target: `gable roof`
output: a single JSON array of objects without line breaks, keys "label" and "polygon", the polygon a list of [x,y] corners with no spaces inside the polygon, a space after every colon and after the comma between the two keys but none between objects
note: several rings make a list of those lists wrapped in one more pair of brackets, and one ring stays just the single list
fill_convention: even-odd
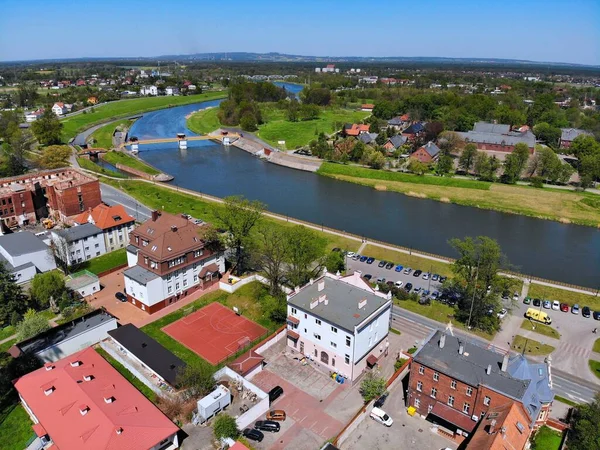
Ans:
[{"label": "gable roof", "polygon": [[29,231],[20,232],[2,235],[0,237],[0,246],[4,249],[6,253],[14,257],[15,256],[24,255],[30,253],[48,250],[48,247],[44,242]]},{"label": "gable roof", "polygon": [[489,133],[500,134],[508,134],[510,131],[510,125],[504,124],[497,124],[485,122],[476,122],[472,131],[477,132]]},{"label": "gable roof", "polygon": [[400,147],[408,141],[406,140],[408,140],[406,136],[399,135],[395,135],[388,139],[388,140],[394,147],[396,149]]},{"label": "gable roof", "polygon": [[431,141],[421,147],[423,149],[433,158],[438,155],[441,150]]},{"label": "gable roof", "polygon": [[89,210],[78,215],[74,218],[74,222],[81,224],[91,223],[104,230],[120,225],[134,223],[135,219],[127,214],[124,207],[120,204],[111,206],[102,203],[97,206]]},{"label": "gable roof", "polygon": [[403,124],[403,120],[399,117],[393,117],[393,118],[388,120],[388,125],[393,126],[399,126]]},{"label": "gable roof", "polygon": [[535,135],[527,128],[521,127],[521,131],[511,131],[509,125],[488,123],[486,122],[477,122],[472,131],[464,132],[455,132],[468,142],[485,143],[499,145],[505,145],[514,146],[518,143],[522,142],[527,144],[529,148],[534,148],[536,140]]},{"label": "gable roof", "polygon": [[592,133],[589,132],[584,130],[572,128],[562,128],[561,131],[561,141],[572,141],[577,137],[580,135],[588,135],[592,136]]},{"label": "gable roof", "polygon": [[411,125],[403,131],[402,130],[402,134],[416,134],[424,130],[425,127],[422,123],[418,122]]},{"label": "gable roof", "polygon": [[358,136],[359,140],[365,144],[369,144],[373,142],[377,138],[378,134],[379,133],[363,133]]},{"label": "gable roof", "polygon": [[[92,347],[47,365],[50,370],[43,367],[20,378],[15,383],[16,389],[52,439],[57,447],[63,450],[91,450],[148,449],[177,432],[178,428],[101,356]],[[79,410],[84,406],[88,407],[87,413],[83,416]],[[85,381],[83,376],[91,376],[91,381]],[[53,388],[52,392],[46,395],[49,388]],[[106,399],[113,397],[112,401],[107,403]],[[72,367],[77,360],[80,364]]]},{"label": "gable roof", "polygon": [[134,324],[127,324],[107,332],[111,337],[132,354],[171,385],[176,385],[178,372],[187,366],[183,361],[152,338],[140,330]]},{"label": "gable roof", "polygon": [[55,233],[62,237],[68,242],[74,242],[84,238],[94,236],[102,233],[102,230],[93,224],[89,223],[84,223],[86,224],[74,226],[63,230],[58,230],[53,233]]},{"label": "gable roof", "polygon": [[490,408],[485,416],[479,423],[476,430],[472,435],[466,446],[466,450],[505,450],[506,448],[517,449],[523,449],[527,442],[531,432],[531,428],[528,423],[528,418],[521,405],[513,401],[510,401],[505,404]]},{"label": "gable roof", "polygon": [[368,133],[369,131],[369,127],[371,127],[367,124],[346,124],[344,128],[345,129],[345,133],[349,136],[357,136],[362,133]]}]

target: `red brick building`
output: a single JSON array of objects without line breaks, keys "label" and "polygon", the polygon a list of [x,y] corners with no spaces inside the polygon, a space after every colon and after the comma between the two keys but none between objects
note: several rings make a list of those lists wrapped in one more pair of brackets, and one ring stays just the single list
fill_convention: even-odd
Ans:
[{"label": "red brick building", "polygon": [[408,403],[422,416],[436,423],[449,434],[468,437],[481,419],[493,408],[514,401],[522,406],[527,416],[527,424],[531,429],[535,429],[546,422],[549,410],[554,397],[550,376],[550,364],[532,364],[521,355],[510,356],[488,348],[481,343],[460,338],[437,331],[415,355],[411,367],[408,394]]},{"label": "red brick building", "polygon": [[6,226],[11,227],[33,223],[43,218],[51,216],[59,220],[65,220],[70,217],[97,206],[101,203],[101,195],[98,179],[73,168],[61,168],[30,173],[20,176],[0,179],[0,218]]},{"label": "red brick building", "polygon": [[475,143],[479,151],[491,151],[511,153],[518,143],[524,143],[528,146],[530,154],[533,154],[535,148],[536,138],[529,128],[511,129],[510,125],[481,122],[476,122],[472,131],[464,132],[458,132],[456,133],[464,139],[466,143]]},{"label": "red brick building", "polygon": [[526,446],[532,430],[528,422],[528,417],[523,405],[514,401],[510,401],[505,404],[489,409],[487,414],[479,423],[476,430],[467,443],[465,449],[470,450],[523,450]]},{"label": "red brick building", "polygon": [[430,163],[438,159],[440,150],[433,142],[428,142],[427,144],[419,148],[414,152],[410,156],[411,159],[415,159],[425,164]]}]

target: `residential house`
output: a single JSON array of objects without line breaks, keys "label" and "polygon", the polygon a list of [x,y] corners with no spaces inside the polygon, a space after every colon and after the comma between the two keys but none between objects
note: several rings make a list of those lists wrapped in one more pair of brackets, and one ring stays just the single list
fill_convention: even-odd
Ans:
[{"label": "residential house", "polygon": [[468,143],[476,143],[478,150],[487,151],[512,152],[518,143],[525,143],[529,148],[530,153],[534,152],[536,140],[535,136],[529,128],[523,131],[515,130],[511,130],[510,125],[481,122],[476,122],[472,131],[464,132],[456,132]]},{"label": "residential house", "polygon": [[413,355],[408,390],[408,403],[422,416],[434,421],[451,434],[465,437],[473,433],[477,423],[489,413],[490,409],[504,405],[511,401],[520,404],[526,414],[526,424],[533,430],[545,424],[554,397],[550,375],[550,361],[539,364],[529,362],[522,354],[510,356],[480,342],[457,336],[438,330],[433,332],[423,346]]},{"label": "residential house", "polygon": [[151,218],[133,230],[130,235],[130,244],[127,248],[127,256],[129,268],[124,271],[124,280],[128,301],[140,309],[151,314],[175,302],[197,290],[203,290],[218,282],[220,275],[225,269],[224,255],[222,249],[215,247],[207,247],[203,237],[203,227],[194,223],[186,218],[162,212],[153,211]]},{"label": "residential house", "polygon": [[361,111],[370,112],[372,112],[374,108],[374,105],[372,104],[362,104],[361,107]]},{"label": "residential house", "polygon": [[42,115],[45,109],[41,108],[37,110],[29,112],[25,114],[25,119],[27,123],[30,123],[35,121],[39,119]]},{"label": "residential house", "polygon": [[140,95],[158,96],[158,89],[155,85],[151,85],[149,86],[144,86],[140,88]]},{"label": "residential house", "polygon": [[369,133],[369,127],[371,127],[367,124],[347,124],[344,126],[343,133],[344,135],[349,136],[356,137],[363,133]]},{"label": "residential house", "polygon": [[485,416],[479,423],[474,433],[468,441],[465,448],[467,450],[524,450],[527,446],[529,438],[532,430],[526,413],[522,404],[514,401],[509,401],[505,404],[490,408]]},{"label": "residential house", "polygon": [[374,144],[378,135],[378,133],[363,133],[359,134],[358,139],[359,140],[365,144],[368,145]]},{"label": "residential house", "polygon": [[122,205],[116,205],[110,206],[102,203],[94,208],[90,208],[88,212],[82,213],[74,218],[73,221],[78,224],[92,223],[102,230],[104,238],[104,244],[107,252],[126,247],[129,243],[129,233],[133,230],[135,223],[135,219],[129,216]]},{"label": "residential house", "polygon": [[169,96],[179,95],[180,92],[178,87],[169,86],[165,88],[165,93],[168,97]]},{"label": "residential house", "polygon": [[28,231],[24,231],[0,236],[0,262],[13,276],[16,282],[21,284],[31,280],[38,273],[43,273],[56,269],[56,264],[52,254],[48,246],[40,239],[32,233]]},{"label": "residential house", "polygon": [[418,149],[410,155],[410,159],[415,159],[423,163],[429,163],[433,162],[437,160],[439,156],[440,149],[431,141],[426,144]]},{"label": "residential house", "polygon": [[70,265],[83,262],[107,253],[102,230],[91,222],[86,224],[60,230],[53,230],[51,239],[57,248],[57,256]]},{"label": "residential house", "polygon": [[287,345],[290,350],[296,351],[321,365],[325,370],[334,371],[353,382],[366,370],[374,367],[384,353],[390,324],[392,307],[391,294],[387,295],[373,290],[361,276],[359,271],[344,277],[327,274],[297,290],[287,297]]},{"label": "residential house", "polygon": [[67,107],[66,106],[63,102],[58,102],[53,105],[52,110],[57,116],[61,116],[67,113],[68,111]]},{"label": "residential house", "polygon": [[402,131],[402,136],[406,137],[409,141],[413,141],[420,136],[425,132],[425,124],[418,122],[412,124]]},{"label": "residential house", "polygon": [[581,135],[586,135],[593,136],[593,134],[587,131],[579,129],[571,128],[562,128],[561,131],[560,144],[560,148],[570,148],[572,143],[575,138]]},{"label": "residential house", "polygon": [[98,102],[98,98],[95,96],[91,96],[87,98],[87,103],[90,105],[96,105]]},{"label": "residential house", "polygon": [[400,135],[394,135],[387,140],[383,146],[390,153],[398,149],[408,141],[408,138],[404,136]]},{"label": "residential house", "polygon": [[25,375],[14,382],[23,406],[34,423],[33,429],[39,439],[35,448],[52,447],[64,450],[120,449],[137,450],[174,450],[179,447],[178,436],[179,428],[101,356],[93,348],[89,348],[54,362],[47,363],[41,368]]},{"label": "residential house", "polygon": [[82,270],[66,277],[65,284],[68,289],[74,293],[75,298],[80,299],[84,299],[91,296],[100,291],[100,285],[98,276],[86,270]]}]

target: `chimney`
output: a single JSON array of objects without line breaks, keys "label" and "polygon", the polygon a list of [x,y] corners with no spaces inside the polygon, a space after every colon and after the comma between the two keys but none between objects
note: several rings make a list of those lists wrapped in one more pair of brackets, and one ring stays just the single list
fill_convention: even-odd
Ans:
[{"label": "chimney", "polygon": [[443,333],[440,338],[439,343],[439,348],[442,349],[443,349],[445,345],[446,335]]},{"label": "chimney", "polygon": [[172,225],[171,228],[171,229],[173,232],[177,232],[178,229],[176,225]]},{"label": "chimney", "polygon": [[319,292],[324,290],[325,285],[324,281],[320,281],[318,284],[318,290]]},{"label": "chimney", "polygon": [[151,214],[151,220],[155,222],[158,218],[160,214],[159,214],[158,210],[153,210]]},{"label": "chimney", "polygon": [[319,303],[321,303],[325,301],[326,299],[326,294],[321,294],[319,297]]},{"label": "chimney", "polygon": [[508,352],[504,355],[501,368],[502,372],[506,372],[507,370],[509,360],[509,356]]},{"label": "chimney", "polygon": [[459,341],[459,355],[463,355],[464,351],[464,345],[463,343]]},{"label": "chimney", "polygon": [[367,302],[367,300],[365,297],[364,299],[360,300],[358,304],[358,309],[361,309],[366,306]]},{"label": "chimney", "polygon": [[490,375],[491,373],[491,369],[492,367],[490,363],[487,367],[486,372],[487,375]]},{"label": "chimney", "polygon": [[313,278],[310,278],[309,280],[309,284],[312,285],[313,285],[314,281]]},{"label": "chimney", "polygon": [[493,434],[495,432],[495,428],[497,421],[496,423],[496,419],[492,419],[489,426],[488,431],[489,434]]}]

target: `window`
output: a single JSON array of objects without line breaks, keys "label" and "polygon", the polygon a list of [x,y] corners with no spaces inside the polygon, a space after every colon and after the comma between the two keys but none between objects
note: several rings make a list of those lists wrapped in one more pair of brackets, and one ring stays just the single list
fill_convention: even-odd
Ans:
[{"label": "window", "polygon": [[199,275],[195,274],[193,276],[193,281],[196,282],[198,281],[198,276]]},{"label": "window", "polygon": [[486,396],[484,398],[484,405],[488,406],[490,405],[490,401],[491,401],[490,397]]},{"label": "window", "polygon": [[472,387],[467,387],[466,390],[466,394],[467,396],[471,396],[473,391]]},{"label": "window", "polygon": [[112,236],[109,240],[109,243],[112,244],[113,244],[113,240]]},{"label": "window", "polygon": [[419,408],[420,406],[420,399],[416,399],[415,398],[414,403],[415,408]]},{"label": "window", "polygon": [[336,327],[332,326],[331,325],[331,330],[333,333],[337,333],[338,331],[338,329]]},{"label": "window", "polygon": [[291,309],[291,313],[292,315],[296,315],[297,313],[297,309],[293,307]]},{"label": "window", "polygon": [[172,275],[170,274],[168,274],[166,279],[168,280],[166,281],[171,281],[171,279]]},{"label": "window", "polygon": [[98,252],[100,251],[96,252],[96,256],[100,256],[100,252]]},{"label": "window", "polygon": [[465,402],[463,405],[463,413],[468,414],[469,414],[470,408],[470,404]]},{"label": "window", "polygon": [[337,344],[335,342],[331,341],[330,344],[332,348],[337,348]]},{"label": "window", "polygon": [[89,247],[85,247],[85,250],[88,251],[89,251]]},{"label": "window", "polygon": [[203,250],[198,250],[194,252],[194,257],[199,257],[203,255]]},{"label": "window", "polygon": [[86,237],[82,240],[85,242],[89,241],[88,240],[88,237]]},{"label": "window", "polygon": [[349,365],[350,363],[350,355],[346,354],[345,357],[345,364]]},{"label": "window", "polygon": [[437,390],[436,388],[432,388],[431,391],[431,396],[432,398],[436,398],[437,394]]},{"label": "window", "polygon": [[350,347],[351,345],[351,338],[350,336],[346,336],[346,346]]},{"label": "window", "polygon": [[315,333],[314,332],[314,336],[317,340],[321,340],[321,336],[319,334]]},{"label": "window", "polygon": [[449,396],[448,399],[448,403],[447,401],[448,406],[454,406],[454,398],[453,396]]},{"label": "window", "polygon": [[372,342],[372,338],[373,337],[369,336],[368,343],[369,347],[371,346]]},{"label": "window", "polygon": [[433,376],[433,380],[435,381],[439,381],[439,374],[438,372],[434,372]]},{"label": "window", "polygon": [[538,420],[539,421],[541,421],[545,420],[545,419],[547,412],[546,410],[542,410],[539,415]]},{"label": "window", "polygon": [[172,293],[172,286],[168,286],[167,291],[169,294]]},{"label": "window", "polygon": [[150,263],[150,267],[154,269],[157,269],[158,264],[157,263],[157,262],[151,260]]},{"label": "window", "polygon": [[420,366],[419,369],[419,374],[422,375],[424,374],[425,368],[422,366]]},{"label": "window", "polygon": [[170,268],[183,263],[185,262],[185,257],[178,257],[180,258],[176,258],[168,262],[168,267]]},{"label": "window", "polygon": [[369,326],[369,331],[371,332],[373,329],[373,322],[371,322]]},{"label": "window", "polygon": [[421,381],[418,381],[417,384],[417,388],[416,386],[417,391],[422,392],[422,387],[423,385]]},{"label": "window", "polygon": [[99,244],[97,242],[95,245],[95,248],[99,248]]},{"label": "window", "polygon": [[454,380],[452,380],[450,385],[451,389],[456,389],[456,381]]},{"label": "window", "polygon": [[187,287],[187,285],[188,283],[186,278],[184,278],[183,281],[183,287]]},{"label": "window", "polygon": [[178,290],[180,289],[180,283],[177,282],[175,286],[175,289]]},{"label": "window", "polygon": [[315,323],[318,325],[321,325],[322,324],[321,320],[317,319],[315,319]]}]

